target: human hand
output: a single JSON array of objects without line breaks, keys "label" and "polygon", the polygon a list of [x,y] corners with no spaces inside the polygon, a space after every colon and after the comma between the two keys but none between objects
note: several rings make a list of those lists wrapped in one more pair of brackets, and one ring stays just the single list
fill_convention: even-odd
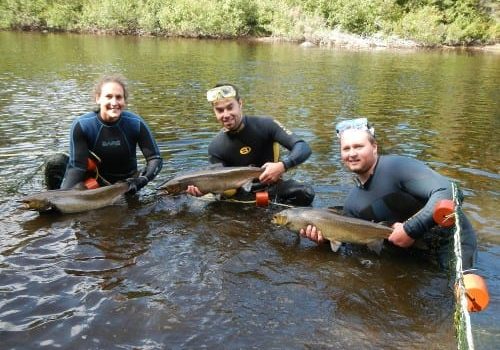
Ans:
[{"label": "human hand", "polygon": [[138,176],[140,177],[135,177],[126,179],[126,181],[129,185],[129,190],[126,192],[129,194],[134,194],[145,186],[149,181],[147,177],[143,176]]},{"label": "human hand", "polygon": [[397,222],[392,225],[393,230],[390,236],[388,237],[388,241],[397,246],[404,248],[410,247],[416,241],[408,235],[404,229],[404,227],[402,223]]},{"label": "human hand", "polygon": [[262,168],[265,168],[264,172],[260,175],[259,180],[262,183],[267,184],[277,182],[285,171],[285,167],[283,163],[281,162],[268,162],[263,165]]},{"label": "human hand", "polygon": [[317,229],[317,227],[312,225],[308,225],[305,229],[301,229],[300,231],[300,235],[309,239],[317,243],[317,244],[321,244],[325,242],[325,239],[322,235],[321,231]]},{"label": "human hand", "polygon": [[190,194],[190,195],[198,197],[204,195],[197,187],[193,185],[189,185],[187,189],[186,188],[186,193]]}]

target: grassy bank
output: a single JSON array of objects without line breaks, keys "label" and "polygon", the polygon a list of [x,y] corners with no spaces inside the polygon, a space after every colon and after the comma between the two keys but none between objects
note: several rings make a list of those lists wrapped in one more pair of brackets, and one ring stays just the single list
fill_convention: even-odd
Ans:
[{"label": "grassy bank", "polygon": [[0,29],[44,30],[55,31],[100,32],[171,36],[225,38],[250,37],[276,37],[288,40],[309,41],[326,44],[332,41],[332,33],[347,33],[365,37],[394,37],[413,41],[423,46],[450,45],[472,45],[498,43],[500,36],[500,28],[496,2],[481,0],[196,0],[102,0],[98,2],[89,0],[1,0],[0,5]]}]

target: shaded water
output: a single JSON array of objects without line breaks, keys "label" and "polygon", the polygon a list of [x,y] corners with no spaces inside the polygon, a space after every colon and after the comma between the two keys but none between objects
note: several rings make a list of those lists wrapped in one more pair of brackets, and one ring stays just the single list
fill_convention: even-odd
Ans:
[{"label": "shaded water", "polygon": [[[350,176],[340,165],[338,147],[333,130],[337,121],[362,114],[375,123],[383,153],[395,153],[417,158],[458,182],[467,196],[464,209],[478,232],[479,252],[478,271],[488,282],[491,299],[488,310],[471,316],[476,349],[496,348],[500,341],[498,258],[500,254],[498,129],[500,125],[500,57],[492,54],[444,52],[354,52],[317,49],[305,50],[293,45],[124,37],[109,37],[0,32],[0,223],[0,340],[3,348],[142,349],[179,348],[268,348],[291,349],[318,348],[456,348],[453,324],[453,299],[448,277],[424,261],[381,253],[380,257],[361,247],[349,247],[337,255],[270,223],[270,218],[280,207],[259,208],[244,204],[208,202],[184,196],[173,198],[157,196],[153,186],[179,172],[206,166],[206,147],[218,129],[205,98],[205,90],[220,81],[229,81],[241,86],[245,110],[250,114],[274,116],[309,142],[314,152],[310,159],[288,176],[313,183],[317,192],[314,207],[340,205],[351,184]],[[129,198],[127,204],[74,215],[44,215],[18,210],[15,200],[23,195],[43,189],[43,162],[46,155],[67,149],[69,127],[74,118],[92,108],[91,90],[97,77],[106,72],[120,72],[128,78],[131,92],[129,109],[143,116],[155,133],[166,164],[159,177],[136,198]]]}]

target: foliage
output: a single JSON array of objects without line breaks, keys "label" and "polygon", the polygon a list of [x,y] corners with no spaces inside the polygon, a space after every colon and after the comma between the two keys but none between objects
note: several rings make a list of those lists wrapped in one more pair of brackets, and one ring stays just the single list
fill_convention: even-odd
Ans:
[{"label": "foliage", "polygon": [[396,35],[417,41],[425,45],[462,45],[499,42],[499,19],[495,12],[496,6],[492,1],[484,0],[200,0],[196,1],[188,0],[102,0],[98,2],[90,0],[1,0],[0,5],[0,29],[31,29],[101,31],[123,33],[228,38],[251,35],[258,36],[273,36],[302,41],[312,33],[325,33],[334,29],[361,35]]},{"label": "foliage", "polygon": [[443,18],[442,14],[433,6],[425,6],[416,11],[407,13],[395,24],[393,29],[394,33],[406,38],[410,38],[427,45],[433,45],[441,42],[445,32],[445,28],[442,22]]},{"label": "foliage", "polygon": [[0,26],[3,28],[19,28],[23,29],[28,28],[39,28],[45,26],[43,19],[39,13],[43,13],[46,7],[45,1],[41,0],[32,0],[28,1],[24,0],[3,0],[0,4]]},{"label": "foliage", "polygon": [[78,27],[79,22],[82,9],[82,1],[77,1],[56,0],[48,2],[51,6],[47,6],[44,12],[44,18],[46,26],[53,29],[64,30],[72,30]]},{"label": "foliage", "polygon": [[158,15],[159,22],[161,29],[171,35],[209,37],[231,37],[244,36],[249,34],[257,23],[255,3],[244,0],[201,0],[194,2],[190,0],[179,0],[166,4],[160,11]]},{"label": "foliage", "polygon": [[137,2],[133,0],[126,0],[116,1],[110,0],[96,1],[86,0],[82,11],[81,24],[82,28],[89,30],[96,30],[101,29],[119,32],[136,32],[139,27],[137,19]]}]

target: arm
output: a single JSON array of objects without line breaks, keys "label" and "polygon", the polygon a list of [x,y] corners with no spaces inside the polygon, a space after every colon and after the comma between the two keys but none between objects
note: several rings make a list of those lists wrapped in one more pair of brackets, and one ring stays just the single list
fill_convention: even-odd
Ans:
[{"label": "arm", "polygon": [[279,143],[281,145],[289,150],[288,155],[278,162],[269,162],[264,164],[265,171],[261,175],[259,179],[262,183],[272,183],[277,181],[285,171],[302,163],[309,158],[311,154],[311,150],[309,146],[305,141],[298,138],[294,133],[290,131],[279,122],[273,119],[269,127],[272,139]]},{"label": "arm", "polygon": [[394,181],[402,195],[407,195],[409,199],[421,204],[415,207],[413,211],[406,214],[400,213],[400,219],[393,226],[393,232],[389,238],[390,241],[399,246],[406,247],[411,245],[415,239],[420,237],[426,232],[436,225],[433,219],[434,208],[437,202],[442,199],[451,199],[452,195],[451,182],[445,177],[434,171],[423,163],[415,159],[404,157],[392,157],[392,162],[388,167],[387,177],[394,177],[388,181]]},{"label": "arm", "polygon": [[286,170],[301,164],[307,160],[311,154],[311,148],[305,141],[301,140],[294,144],[288,155],[282,161]]},{"label": "arm", "polygon": [[415,239],[419,237],[436,225],[433,219],[433,214],[436,203],[440,200],[445,199],[452,199],[452,194],[451,181],[440,175],[421,163],[421,167],[414,169],[415,173],[419,176],[411,181],[407,181],[404,185],[407,192],[418,198],[426,200],[425,206],[403,223],[403,229],[411,238]]},{"label": "arm", "polygon": [[146,124],[141,120],[138,144],[146,160],[146,168],[142,172],[140,176],[136,178],[130,178],[126,180],[130,185],[130,192],[135,193],[156,177],[161,170],[163,163],[158,146],[152,134]]},{"label": "arm", "polygon": [[87,160],[89,153],[89,151],[86,139],[80,124],[76,120],[72,126],[70,133],[70,157],[64,179],[60,189],[69,189],[73,187],[77,184],[85,180],[87,169]]}]

